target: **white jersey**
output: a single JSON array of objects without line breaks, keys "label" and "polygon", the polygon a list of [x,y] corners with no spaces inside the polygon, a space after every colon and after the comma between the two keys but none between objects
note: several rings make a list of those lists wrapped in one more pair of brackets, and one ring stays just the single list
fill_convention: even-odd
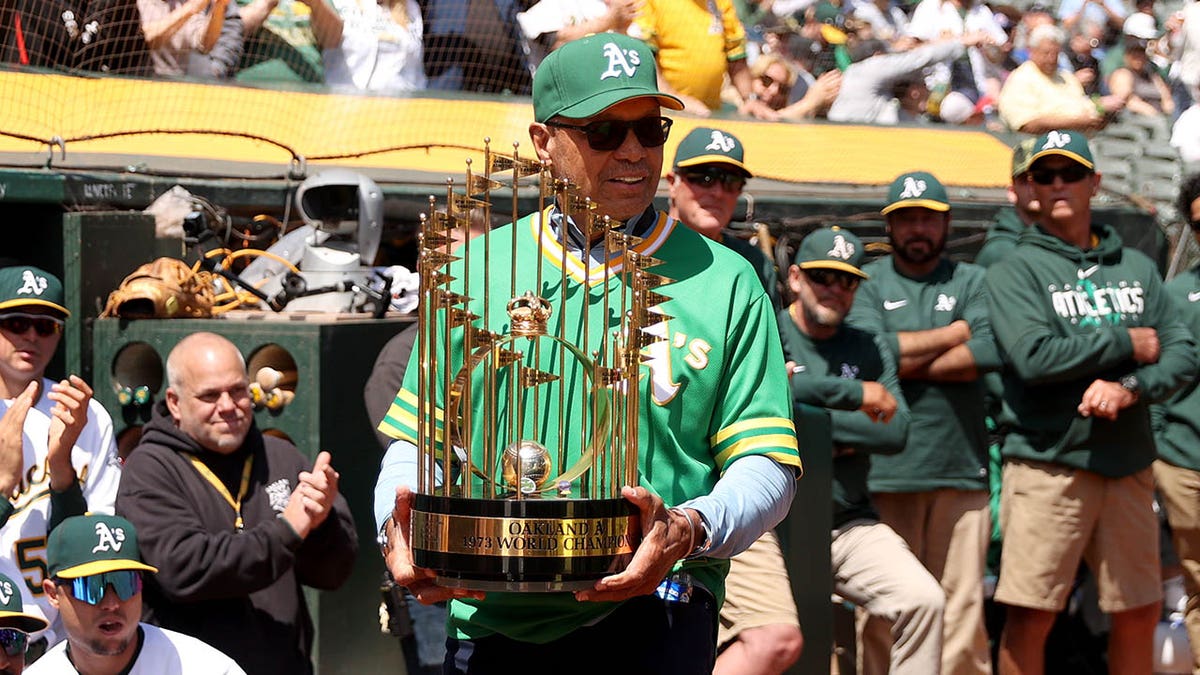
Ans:
[{"label": "white jersey", "polygon": [[[141,648],[131,669],[127,671],[129,675],[246,675],[243,669],[228,656],[198,639],[183,634],[142,623],[144,638]],[[70,661],[66,652],[68,641],[64,640],[49,650],[39,659],[25,670],[26,675],[64,675],[78,672]]]},{"label": "white jersey", "polygon": [[[48,521],[50,484],[47,462],[49,426],[52,418],[50,412],[55,404],[45,394],[55,382],[43,378],[41,397],[27,415],[23,431],[24,473],[11,517],[0,531],[0,572],[20,582],[24,612],[46,619],[50,627],[41,633],[53,645],[59,632],[56,611],[44,597],[42,582],[47,569],[46,552],[46,529]],[[82,490],[90,511],[112,515],[120,476],[120,466],[114,438],[112,420],[104,408],[93,399],[89,402],[88,420],[72,451],[72,464],[81,480]],[[0,417],[11,407],[13,399],[0,400]]]}]

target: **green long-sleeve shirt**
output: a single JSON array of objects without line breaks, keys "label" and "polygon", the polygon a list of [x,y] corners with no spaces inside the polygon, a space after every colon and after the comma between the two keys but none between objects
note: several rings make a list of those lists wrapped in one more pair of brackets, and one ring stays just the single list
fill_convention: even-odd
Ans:
[{"label": "green long-sleeve shirt", "polygon": [[1012,253],[1015,248],[1020,235],[1027,227],[1013,207],[1004,207],[998,210],[992,225],[988,230],[984,244],[975,258],[974,263],[986,268],[1002,260]]},{"label": "green long-sleeve shirt", "polygon": [[[1173,465],[1193,470],[1200,471],[1200,380],[1192,379],[1160,405],[1152,406],[1151,413],[1159,458]],[[1200,265],[1181,274],[1165,285],[1164,289],[1174,309],[1174,315],[1182,319],[1194,337],[1200,335]]]},{"label": "green long-sleeve shirt", "polygon": [[[913,416],[907,444],[902,453],[873,462],[869,485],[874,492],[916,492],[946,488],[968,490],[987,490],[987,434],[983,379],[966,382],[945,382],[902,378],[901,386]],[[891,351],[899,356],[898,332],[921,331],[945,327],[958,320],[966,320],[972,335],[966,344],[980,373],[996,370],[1001,364],[988,316],[983,267],[943,259],[933,272],[922,278],[909,278],[896,269],[891,256],[866,265],[863,270],[872,277],[859,288],[849,320],[854,325],[882,335]]]},{"label": "green long-sleeve shirt", "polygon": [[[992,316],[1004,318],[994,323],[996,338],[1007,363],[1001,421],[1011,427],[1002,452],[1007,457],[1034,459],[1088,470],[1116,479],[1140,471],[1153,461],[1155,454],[1148,404],[1163,400],[1197,375],[1196,341],[1172,308],[1153,261],[1138,251],[1124,248],[1115,230],[1105,225],[1092,225],[1094,246],[1084,251],[1035,226],[1022,234],[1013,256],[987,270],[987,285]],[[1130,373],[1137,375],[1142,390],[1136,404],[1121,411],[1115,421],[1079,416],[1077,408],[1086,389],[1097,379],[1115,381]],[[1162,348],[1157,362],[1143,365],[1134,361],[1129,327],[1153,327]]]},{"label": "green long-sleeve shirt", "polygon": [[[833,464],[833,524],[835,528],[851,520],[862,518],[878,519],[878,514],[871,502],[867,479],[872,454],[898,453],[904,446],[910,422],[910,413],[899,384],[895,359],[883,340],[865,331],[843,325],[836,335],[826,340],[815,340],[800,331],[787,309],[778,314],[778,322],[786,360],[796,363],[797,371],[791,378],[793,401],[830,409],[835,457]],[[874,422],[861,410],[864,380],[881,383],[897,399],[898,411],[889,423]]]}]

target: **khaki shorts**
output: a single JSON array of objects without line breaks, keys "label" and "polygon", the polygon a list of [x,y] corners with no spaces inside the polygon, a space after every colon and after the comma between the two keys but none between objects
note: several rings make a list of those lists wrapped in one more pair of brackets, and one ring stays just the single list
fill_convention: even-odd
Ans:
[{"label": "khaki shorts", "polygon": [[1000,514],[1003,539],[1001,570],[995,600],[1007,604],[1047,611],[1059,611],[1064,608],[1081,559],[1086,561],[1098,584],[1100,609],[1109,613],[1132,610],[1162,599],[1159,552],[1159,526],[1153,508],[1153,480],[1151,467],[1119,479],[1107,478],[1085,470],[1029,460],[1005,460]]},{"label": "khaki shorts", "polygon": [[783,624],[799,626],[798,615],[779,542],[773,531],[768,531],[745,551],[732,558],[730,571],[726,579],[726,598],[719,615],[718,648],[732,641],[744,630],[768,625]]}]

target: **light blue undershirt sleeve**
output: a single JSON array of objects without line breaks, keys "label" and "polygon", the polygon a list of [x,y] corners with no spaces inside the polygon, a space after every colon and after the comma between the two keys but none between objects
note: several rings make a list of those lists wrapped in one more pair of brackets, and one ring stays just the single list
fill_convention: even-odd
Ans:
[{"label": "light blue undershirt sleeve", "polygon": [[717,558],[729,558],[745,550],[765,532],[775,527],[786,516],[797,488],[794,470],[763,455],[749,455],[732,462],[708,495],[698,497],[677,505],[682,508],[692,508],[701,514],[709,527],[712,545],[704,555]]},{"label": "light blue undershirt sleeve", "polygon": [[[374,491],[374,512],[377,532],[381,529],[384,523],[392,513],[394,508],[396,488],[404,484],[415,490],[417,483],[417,450],[414,444],[405,440],[396,440],[391,443],[384,455]],[[435,484],[441,485],[441,476],[440,465],[435,465]]]}]

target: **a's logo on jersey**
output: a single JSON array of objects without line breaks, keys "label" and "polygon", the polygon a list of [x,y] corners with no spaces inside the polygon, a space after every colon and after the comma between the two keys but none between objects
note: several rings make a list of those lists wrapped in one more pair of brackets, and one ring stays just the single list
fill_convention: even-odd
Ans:
[{"label": "a's logo on jersey", "polygon": [[936,311],[947,311],[945,312],[953,311],[956,304],[956,296],[948,296],[945,294],[939,294],[934,309]]},{"label": "a's logo on jersey", "polygon": [[40,296],[47,288],[48,282],[45,277],[36,275],[30,270],[26,269],[23,273],[22,278],[23,285],[18,289],[17,294],[20,295],[31,294]]},{"label": "a's logo on jersey", "polygon": [[12,585],[8,581],[0,582],[0,603],[7,606],[12,600],[15,591]]},{"label": "a's logo on jersey", "polygon": [[860,370],[859,366],[843,363],[840,365],[840,373],[839,377],[845,379],[858,379],[858,377]]},{"label": "a's logo on jersey", "polygon": [[608,67],[600,76],[601,81],[612,77],[633,76],[640,65],[640,56],[637,50],[622,50],[616,43],[608,42],[603,47],[603,53],[608,59]]},{"label": "a's logo on jersey", "polygon": [[270,506],[278,513],[282,513],[285,509],[290,498],[292,490],[289,479],[283,478],[267,485],[264,489],[267,494]]},{"label": "a's logo on jersey", "polygon": [[95,553],[108,551],[119,552],[126,538],[124,529],[120,527],[114,528],[110,528],[107,523],[101,522],[96,524],[97,545],[92,549],[92,553]]},{"label": "a's logo on jersey", "polygon": [[703,149],[728,153],[736,147],[736,140],[718,130],[713,130],[711,136],[711,142]]},{"label": "a's logo on jersey", "polygon": [[1059,131],[1052,131],[1047,134],[1047,139],[1041,150],[1059,149],[1064,147],[1071,142],[1071,134]]},{"label": "a's logo on jersey", "polygon": [[843,235],[839,234],[835,236],[833,247],[827,253],[828,256],[839,258],[843,260],[848,260],[855,254],[855,246],[851,243],[847,241]]},{"label": "a's logo on jersey", "polygon": [[[671,331],[669,327],[670,321],[662,321],[647,328],[643,331],[660,339],[643,349],[643,362],[650,371],[650,392],[654,403],[661,406],[670,403],[679,392],[681,384],[675,380],[672,368],[672,355],[676,352],[683,352],[682,363],[694,370],[701,371],[707,367],[712,346],[702,338],[691,338],[681,331]],[[657,311],[654,307],[649,311]]]},{"label": "a's logo on jersey", "polygon": [[902,192],[899,196],[899,200],[919,198],[924,193],[927,188],[927,183],[923,180],[918,180],[911,176],[907,176],[903,181],[904,188]]}]

